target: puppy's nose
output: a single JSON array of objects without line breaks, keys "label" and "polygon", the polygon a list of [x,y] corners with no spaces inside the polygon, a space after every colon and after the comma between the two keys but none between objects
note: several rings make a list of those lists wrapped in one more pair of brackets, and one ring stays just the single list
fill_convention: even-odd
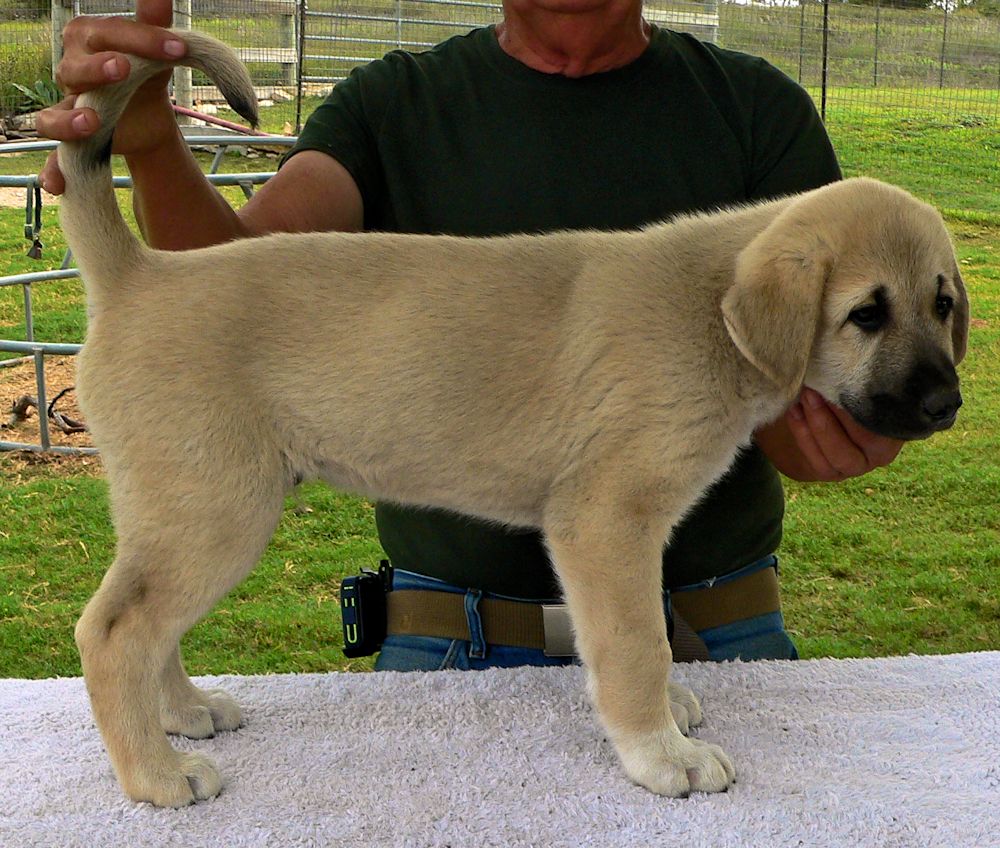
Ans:
[{"label": "puppy's nose", "polygon": [[931,393],[922,400],[922,412],[933,425],[945,424],[953,420],[963,401],[960,392],[954,389],[943,389]]}]

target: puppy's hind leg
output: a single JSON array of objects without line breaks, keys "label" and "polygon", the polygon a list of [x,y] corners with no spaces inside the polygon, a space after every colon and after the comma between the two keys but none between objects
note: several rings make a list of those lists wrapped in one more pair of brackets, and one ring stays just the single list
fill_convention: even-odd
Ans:
[{"label": "puppy's hind leg", "polygon": [[161,686],[167,683],[166,705],[183,720],[169,729],[198,731],[189,721],[200,698],[185,687],[177,648],[180,637],[256,564],[281,515],[283,488],[278,477],[263,478],[259,467],[244,475],[206,467],[203,472],[175,466],[140,470],[134,462],[127,475],[113,473],[115,463],[107,459],[119,542],[116,559],[77,625],[76,636],[94,715],[122,788],[134,800],[175,807],[214,796],[221,788],[221,779],[213,763],[201,754],[181,754],[169,745],[162,724]]}]

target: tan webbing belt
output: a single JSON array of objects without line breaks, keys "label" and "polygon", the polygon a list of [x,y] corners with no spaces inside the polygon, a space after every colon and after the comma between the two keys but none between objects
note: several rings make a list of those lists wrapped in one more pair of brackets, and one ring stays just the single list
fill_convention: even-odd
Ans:
[{"label": "tan webbing belt", "polygon": [[[391,635],[416,635],[465,640],[470,638],[464,595],[443,592],[412,590],[391,591],[387,596],[388,608],[387,632]],[[492,599],[481,599],[478,608],[483,627],[485,641],[489,644],[521,647],[545,650],[545,633],[543,623],[543,612],[541,604]]]},{"label": "tan webbing belt", "polygon": [[776,570],[772,567],[766,567],[742,577],[710,587],[688,591],[671,593],[671,603],[673,608],[695,631],[699,631],[753,617],[779,611],[780,605],[779,587]]},{"label": "tan webbing belt", "polygon": [[[708,658],[707,650],[695,631],[701,630],[780,610],[777,577],[774,568],[765,568],[746,576],[709,588],[671,594],[674,617],[673,651],[677,662]],[[542,650],[557,656],[572,653],[566,646],[565,626],[559,620],[566,618],[564,606],[484,598],[479,602],[478,609],[486,643]],[[469,640],[470,636],[465,607],[465,596],[461,594],[418,590],[391,591],[387,597],[387,634],[439,637],[456,640]]]}]

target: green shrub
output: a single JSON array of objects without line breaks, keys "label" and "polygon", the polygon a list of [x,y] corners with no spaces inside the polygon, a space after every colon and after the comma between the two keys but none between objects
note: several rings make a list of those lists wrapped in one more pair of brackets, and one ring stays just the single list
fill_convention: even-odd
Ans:
[{"label": "green shrub", "polygon": [[61,100],[62,96],[55,82],[50,79],[38,79],[33,86],[27,86],[17,83],[12,83],[13,87],[23,95],[23,100],[20,108],[27,110],[36,110],[46,108],[56,104]]},{"label": "green shrub", "polygon": [[50,46],[48,32],[39,29],[17,43],[0,41],[0,118],[25,110],[25,94],[16,86],[23,86],[34,90],[38,81],[48,81],[52,79]]}]

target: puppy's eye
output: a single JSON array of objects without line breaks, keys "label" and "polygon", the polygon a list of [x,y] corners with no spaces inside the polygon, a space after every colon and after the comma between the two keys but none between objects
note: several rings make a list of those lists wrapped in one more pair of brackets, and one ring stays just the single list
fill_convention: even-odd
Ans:
[{"label": "puppy's eye", "polygon": [[884,325],[887,315],[884,305],[880,303],[876,303],[860,307],[849,313],[848,320],[861,329],[869,332],[873,332],[879,330]]},{"label": "puppy's eye", "polygon": [[954,307],[954,301],[950,296],[940,295],[936,299],[935,309],[938,315],[941,319],[946,319],[951,313]]}]

